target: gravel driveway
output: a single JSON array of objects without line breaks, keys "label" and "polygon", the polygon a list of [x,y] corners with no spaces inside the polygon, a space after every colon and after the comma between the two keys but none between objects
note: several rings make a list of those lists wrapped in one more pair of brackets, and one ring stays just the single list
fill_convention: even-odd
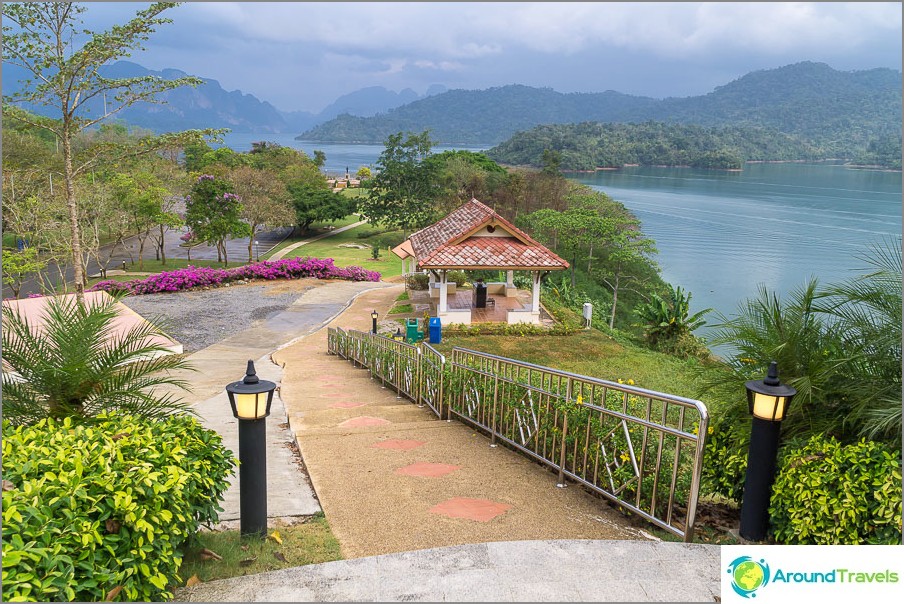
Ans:
[{"label": "gravel driveway", "polygon": [[205,290],[130,296],[123,301],[127,306],[145,318],[158,324],[165,332],[183,345],[185,354],[189,354],[214,344],[238,331],[250,328],[254,321],[267,318],[287,308],[312,286],[308,281],[280,281],[269,283],[226,286]]}]

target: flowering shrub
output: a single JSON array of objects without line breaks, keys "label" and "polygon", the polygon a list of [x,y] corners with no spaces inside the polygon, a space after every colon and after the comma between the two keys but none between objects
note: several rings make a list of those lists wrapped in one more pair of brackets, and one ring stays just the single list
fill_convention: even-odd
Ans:
[{"label": "flowering shrub", "polygon": [[341,268],[335,266],[332,258],[321,259],[308,257],[304,258],[296,257],[270,261],[264,261],[228,269],[221,269],[191,266],[150,276],[144,279],[139,279],[123,282],[109,280],[98,282],[88,291],[125,292],[134,295],[182,291],[198,287],[218,286],[233,281],[259,279],[271,280],[280,279],[314,278],[319,279],[340,279],[354,281],[380,281],[380,273],[353,266]]}]

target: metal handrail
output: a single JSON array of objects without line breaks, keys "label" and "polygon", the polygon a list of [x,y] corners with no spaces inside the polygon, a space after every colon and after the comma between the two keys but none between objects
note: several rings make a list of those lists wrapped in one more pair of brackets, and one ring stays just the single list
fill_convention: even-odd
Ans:
[{"label": "metal handrail", "polygon": [[439,417],[454,417],[487,433],[493,446],[499,441],[558,471],[558,485],[565,486],[566,478],[581,484],[619,506],[684,539],[692,542],[709,415],[705,404],[700,401],[457,347],[448,358],[426,343],[414,345],[369,333],[329,328],[328,351],[370,369],[372,377],[394,387],[400,397],[404,395],[420,405],[426,405]]}]

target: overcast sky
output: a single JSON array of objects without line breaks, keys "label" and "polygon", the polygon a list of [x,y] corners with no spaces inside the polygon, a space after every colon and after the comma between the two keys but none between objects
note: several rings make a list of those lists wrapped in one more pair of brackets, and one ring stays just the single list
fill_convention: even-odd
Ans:
[{"label": "overcast sky", "polygon": [[[432,83],[451,88],[478,89],[515,84],[552,88],[561,92],[598,92],[609,90],[658,98],[704,94],[749,72],[805,61],[819,61],[844,71],[885,67],[902,70],[902,3],[606,3],[533,3],[237,2],[188,2],[164,13],[174,22],[160,27],[146,45],[146,49],[130,59],[151,69],[176,68],[197,76],[215,79],[226,89],[250,93],[280,109],[318,112],[340,95],[373,85],[396,91],[409,88],[422,95]],[[89,3],[84,18],[87,27],[96,31],[129,19],[144,3]]]}]

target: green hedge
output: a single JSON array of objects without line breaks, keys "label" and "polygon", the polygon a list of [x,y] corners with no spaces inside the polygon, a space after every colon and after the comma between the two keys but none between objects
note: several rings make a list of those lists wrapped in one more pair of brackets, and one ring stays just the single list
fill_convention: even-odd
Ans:
[{"label": "green hedge", "polygon": [[902,544],[902,487],[901,452],[881,443],[864,441],[844,446],[834,439],[815,435],[803,448],[785,455],[774,485],[770,508],[770,515],[776,542],[784,544]]},{"label": "green hedge", "polygon": [[194,417],[182,415],[154,421],[123,415],[100,416],[100,422],[81,426],[70,419],[41,421],[34,425],[17,427],[3,422],[3,545],[2,595],[4,601],[101,601],[105,599],[127,601],[157,601],[173,599],[171,589],[180,584],[181,546],[194,536],[201,525],[215,522],[221,509],[218,504],[228,485],[226,477],[234,471],[235,461],[217,433],[202,427]]}]

